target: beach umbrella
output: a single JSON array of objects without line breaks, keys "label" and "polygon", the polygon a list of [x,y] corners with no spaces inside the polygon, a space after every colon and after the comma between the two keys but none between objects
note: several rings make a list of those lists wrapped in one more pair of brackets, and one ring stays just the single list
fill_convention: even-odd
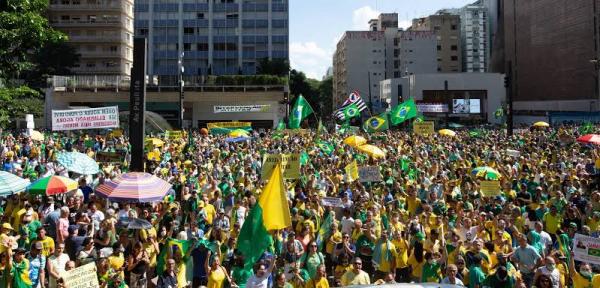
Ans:
[{"label": "beach umbrella", "polygon": [[0,171],[0,196],[7,196],[24,191],[30,185],[30,181],[22,178],[10,173],[4,171]]},{"label": "beach umbrella", "polygon": [[229,143],[233,143],[242,142],[251,139],[250,137],[245,136],[241,136],[239,137],[234,137],[236,138],[230,137],[226,138],[225,141],[225,142]]},{"label": "beach umbrella", "polygon": [[600,145],[600,135],[594,134],[586,134],[576,139],[578,143],[579,142],[582,143],[591,144]]},{"label": "beach umbrella", "polygon": [[439,134],[445,136],[453,137],[456,136],[456,132],[452,130],[448,129],[442,129],[438,131]]},{"label": "beach umbrella", "polygon": [[100,172],[98,163],[96,161],[85,154],[78,152],[64,152],[58,154],[56,159],[58,163],[64,167],[68,170],[79,174],[86,175],[91,175],[96,174]]},{"label": "beach umbrella", "polygon": [[247,137],[249,136],[249,132],[245,130],[241,129],[236,129],[232,131],[229,134],[230,137],[235,138],[243,137]]},{"label": "beach umbrella", "polygon": [[44,141],[45,138],[43,134],[40,132],[36,130],[33,130],[30,136],[32,140],[36,141],[40,141],[40,142]]},{"label": "beach umbrella", "polygon": [[463,128],[464,126],[464,125],[457,123],[452,123],[454,122],[448,124],[450,125],[447,125],[451,128]]},{"label": "beach umbrella", "polygon": [[383,150],[376,146],[368,144],[367,144],[356,147],[356,149],[372,157],[373,158],[385,158],[385,153]]},{"label": "beach umbrella", "polygon": [[499,172],[493,168],[485,166],[481,166],[483,167],[478,167],[474,168],[471,172],[472,175],[479,177],[483,177],[490,180],[497,180],[501,178],[501,176],[500,172]]},{"label": "beach umbrella", "polygon": [[112,201],[119,202],[135,202],[139,203],[161,201],[170,189],[172,185],[165,181],[149,173],[137,172],[131,172],[129,173],[123,174],[112,181],[108,181],[100,185],[96,188],[96,192],[100,197],[107,198]]},{"label": "beach umbrella", "polygon": [[146,138],[145,141],[145,145],[148,146],[152,145],[153,146],[158,147],[162,147],[164,145],[164,141],[160,140],[162,139],[154,138]]},{"label": "beach umbrella", "polygon": [[78,183],[75,181],[66,177],[58,176],[51,176],[42,178],[34,182],[29,186],[27,190],[31,193],[38,194],[44,194],[50,196],[65,193],[74,190],[78,188]]},{"label": "beach umbrella", "polygon": [[363,137],[355,135],[353,135],[348,137],[343,140],[343,143],[355,148],[365,144],[367,143],[367,140]]},{"label": "beach umbrella", "polygon": [[532,126],[537,127],[547,127],[551,126],[546,122],[540,121],[539,122],[535,122]]}]

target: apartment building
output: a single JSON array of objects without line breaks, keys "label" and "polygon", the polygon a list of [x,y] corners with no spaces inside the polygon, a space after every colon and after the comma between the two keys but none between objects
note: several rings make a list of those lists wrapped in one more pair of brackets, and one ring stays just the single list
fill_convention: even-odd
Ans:
[{"label": "apartment building", "polygon": [[431,31],[436,34],[437,42],[437,54],[438,72],[449,73],[462,71],[462,43],[460,33],[460,16],[451,13],[440,11],[437,14],[422,18],[414,19],[412,25],[408,30],[415,31]]},{"label": "apartment building", "polygon": [[133,59],[133,37],[134,33],[133,26],[133,0],[51,0],[48,11],[50,25],[68,35],[70,44],[72,44],[80,55],[80,62],[72,69],[76,74],[85,75],[129,75]]},{"label": "apartment building", "polygon": [[486,72],[489,58],[489,35],[488,12],[487,8],[483,5],[481,1],[479,1],[472,4],[464,6],[460,11],[461,23],[461,29],[463,72]]},{"label": "apartment building", "polygon": [[178,59],[183,55],[184,75],[233,75],[238,74],[251,75],[256,74],[259,63],[262,58],[289,60],[289,13],[288,0],[137,0],[135,7],[135,35],[148,37],[148,75],[178,75]]}]

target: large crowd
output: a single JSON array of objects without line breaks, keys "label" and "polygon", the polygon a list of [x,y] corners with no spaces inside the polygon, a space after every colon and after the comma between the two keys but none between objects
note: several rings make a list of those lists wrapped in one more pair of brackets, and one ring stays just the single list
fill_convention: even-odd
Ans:
[{"label": "large crowd", "polygon": [[[212,135],[199,130],[190,131],[192,136],[158,142],[145,150],[156,155],[145,163],[146,171],[172,183],[172,189],[162,201],[150,203],[113,203],[95,194],[95,187],[128,171],[128,157],[117,163],[100,163],[101,173],[94,175],[80,175],[70,172],[55,161],[60,151],[80,151],[94,159],[99,152],[129,151],[127,136],[107,134],[95,136],[79,133],[47,133],[44,141],[36,141],[23,134],[6,132],[1,136],[0,155],[3,170],[32,180],[53,175],[69,177],[78,181],[80,188],[63,194],[50,196],[24,192],[5,197],[2,201],[2,224],[0,228],[0,287],[65,287],[63,276],[67,271],[94,262],[100,287],[249,287],[319,287],[399,283],[445,283],[477,288],[490,287],[566,287],[585,288],[600,287],[600,274],[597,266],[575,260],[571,252],[575,233],[600,238],[600,148],[575,142],[580,133],[577,125],[551,128],[517,130],[509,137],[505,130],[479,128],[475,134],[463,129],[455,137],[436,135],[421,136],[399,129],[370,135],[354,131],[385,152],[385,158],[373,158],[343,143],[343,139],[352,134],[310,130],[253,132],[251,139],[238,142],[226,141],[226,135]],[[271,232],[274,243],[249,269],[237,247],[237,238],[250,209],[257,203],[266,180],[260,176],[263,154],[296,153],[303,155],[299,179],[285,180],[292,222],[291,228]],[[379,166],[383,181],[367,182],[349,178],[344,168],[355,159],[359,166]],[[488,166],[498,171],[501,192],[491,197],[481,192],[480,183],[487,176],[471,173],[474,167]],[[123,223],[137,218],[151,222],[150,229],[127,229]],[[334,145],[333,151],[325,151],[315,144],[316,138]],[[321,201],[325,197],[338,197],[342,201],[333,206]],[[186,242],[187,246],[170,245],[170,238]]]}]

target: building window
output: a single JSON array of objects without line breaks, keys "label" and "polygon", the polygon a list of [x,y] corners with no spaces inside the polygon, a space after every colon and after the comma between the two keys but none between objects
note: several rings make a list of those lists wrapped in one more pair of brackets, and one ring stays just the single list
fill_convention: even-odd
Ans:
[{"label": "building window", "polygon": [[240,16],[236,13],[232,13],[234,14],[228,14],[226,15],[226,19],[238,19],[239,17]]},{"label": "building window", "polygon": [[451,30],[457,30],[457,26],[458,25],[455,24],[451,25]]},{"label": "building window", "polygon": [[87,64],[86,62],[86,67],[91,68],[95,67],[96,65],[96,63],[92,62],[88,62]]},{"label": "building window", "polygon": [[441,51],[442,49],[441,45],[437,45],[437,51]]},{"label": "building window", "polygon": [[184,34],[194,34],[194,28],[192,27],[184,27]]},{"label": "building window", "polygon": [[208,43],[197,43],[197,50],[200,51],[208,51]]},{"label": "building window", "polygon": [[70,20],[70,16],[68,15],[62,15],[61,18],[61,20]]},{"label": "building window", "polygon": [[451,60],[454,61],[458,61],[458,57],[456,56],[451,56]]},{"label": "building window", "polygon": [[191,43],[184,43],[184,51],[191,51]]},{"label": "building window", "polygon": [[117,46],[110,46],[109,50],[111,51],[109,52],[117,52],[118,48]]},{"label": "building window", "polygon": [[148,29],[142,28],[144,29],[139,29],[139,35],[145,36],[148,35]]},{"label": "building window", "polygon": [[204,13],[197,13],[197,19],[204,19]]},{"label": "building window", "polygon": [[451,45],[451,49],[452,51],[456,51],[457,49],[457,45]]}]

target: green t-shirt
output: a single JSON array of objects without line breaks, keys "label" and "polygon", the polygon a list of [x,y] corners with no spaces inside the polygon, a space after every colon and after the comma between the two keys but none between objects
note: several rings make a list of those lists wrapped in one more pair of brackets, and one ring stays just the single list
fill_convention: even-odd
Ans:
[{"label": "green t-shirt", "polygon": [[472,266],[469,270],[469,288],[472,288],[476,286],[474,285],[479,285],[480,288],[484,283],[486,279],[486,277],[482,270],[480,266]]},{"label": "green t-shirt", "polygon": [[437,263],[432,264],[426,263],[423,266],[422,270],[422,274],[421,281],[425,283],[429,282],[438,283],[441,281],[441,264]]},{"label": "green t-shirt", "polygon": [[373,251],[375,246],[374,242],[373,242],[365,235],[361,235],[357,240],[356,244],[357,250],[357,251],[359,255],[369,256],[371,255],[364,255],[361,251],[362,248],[366,247],[370,248],[370,251]]}]

